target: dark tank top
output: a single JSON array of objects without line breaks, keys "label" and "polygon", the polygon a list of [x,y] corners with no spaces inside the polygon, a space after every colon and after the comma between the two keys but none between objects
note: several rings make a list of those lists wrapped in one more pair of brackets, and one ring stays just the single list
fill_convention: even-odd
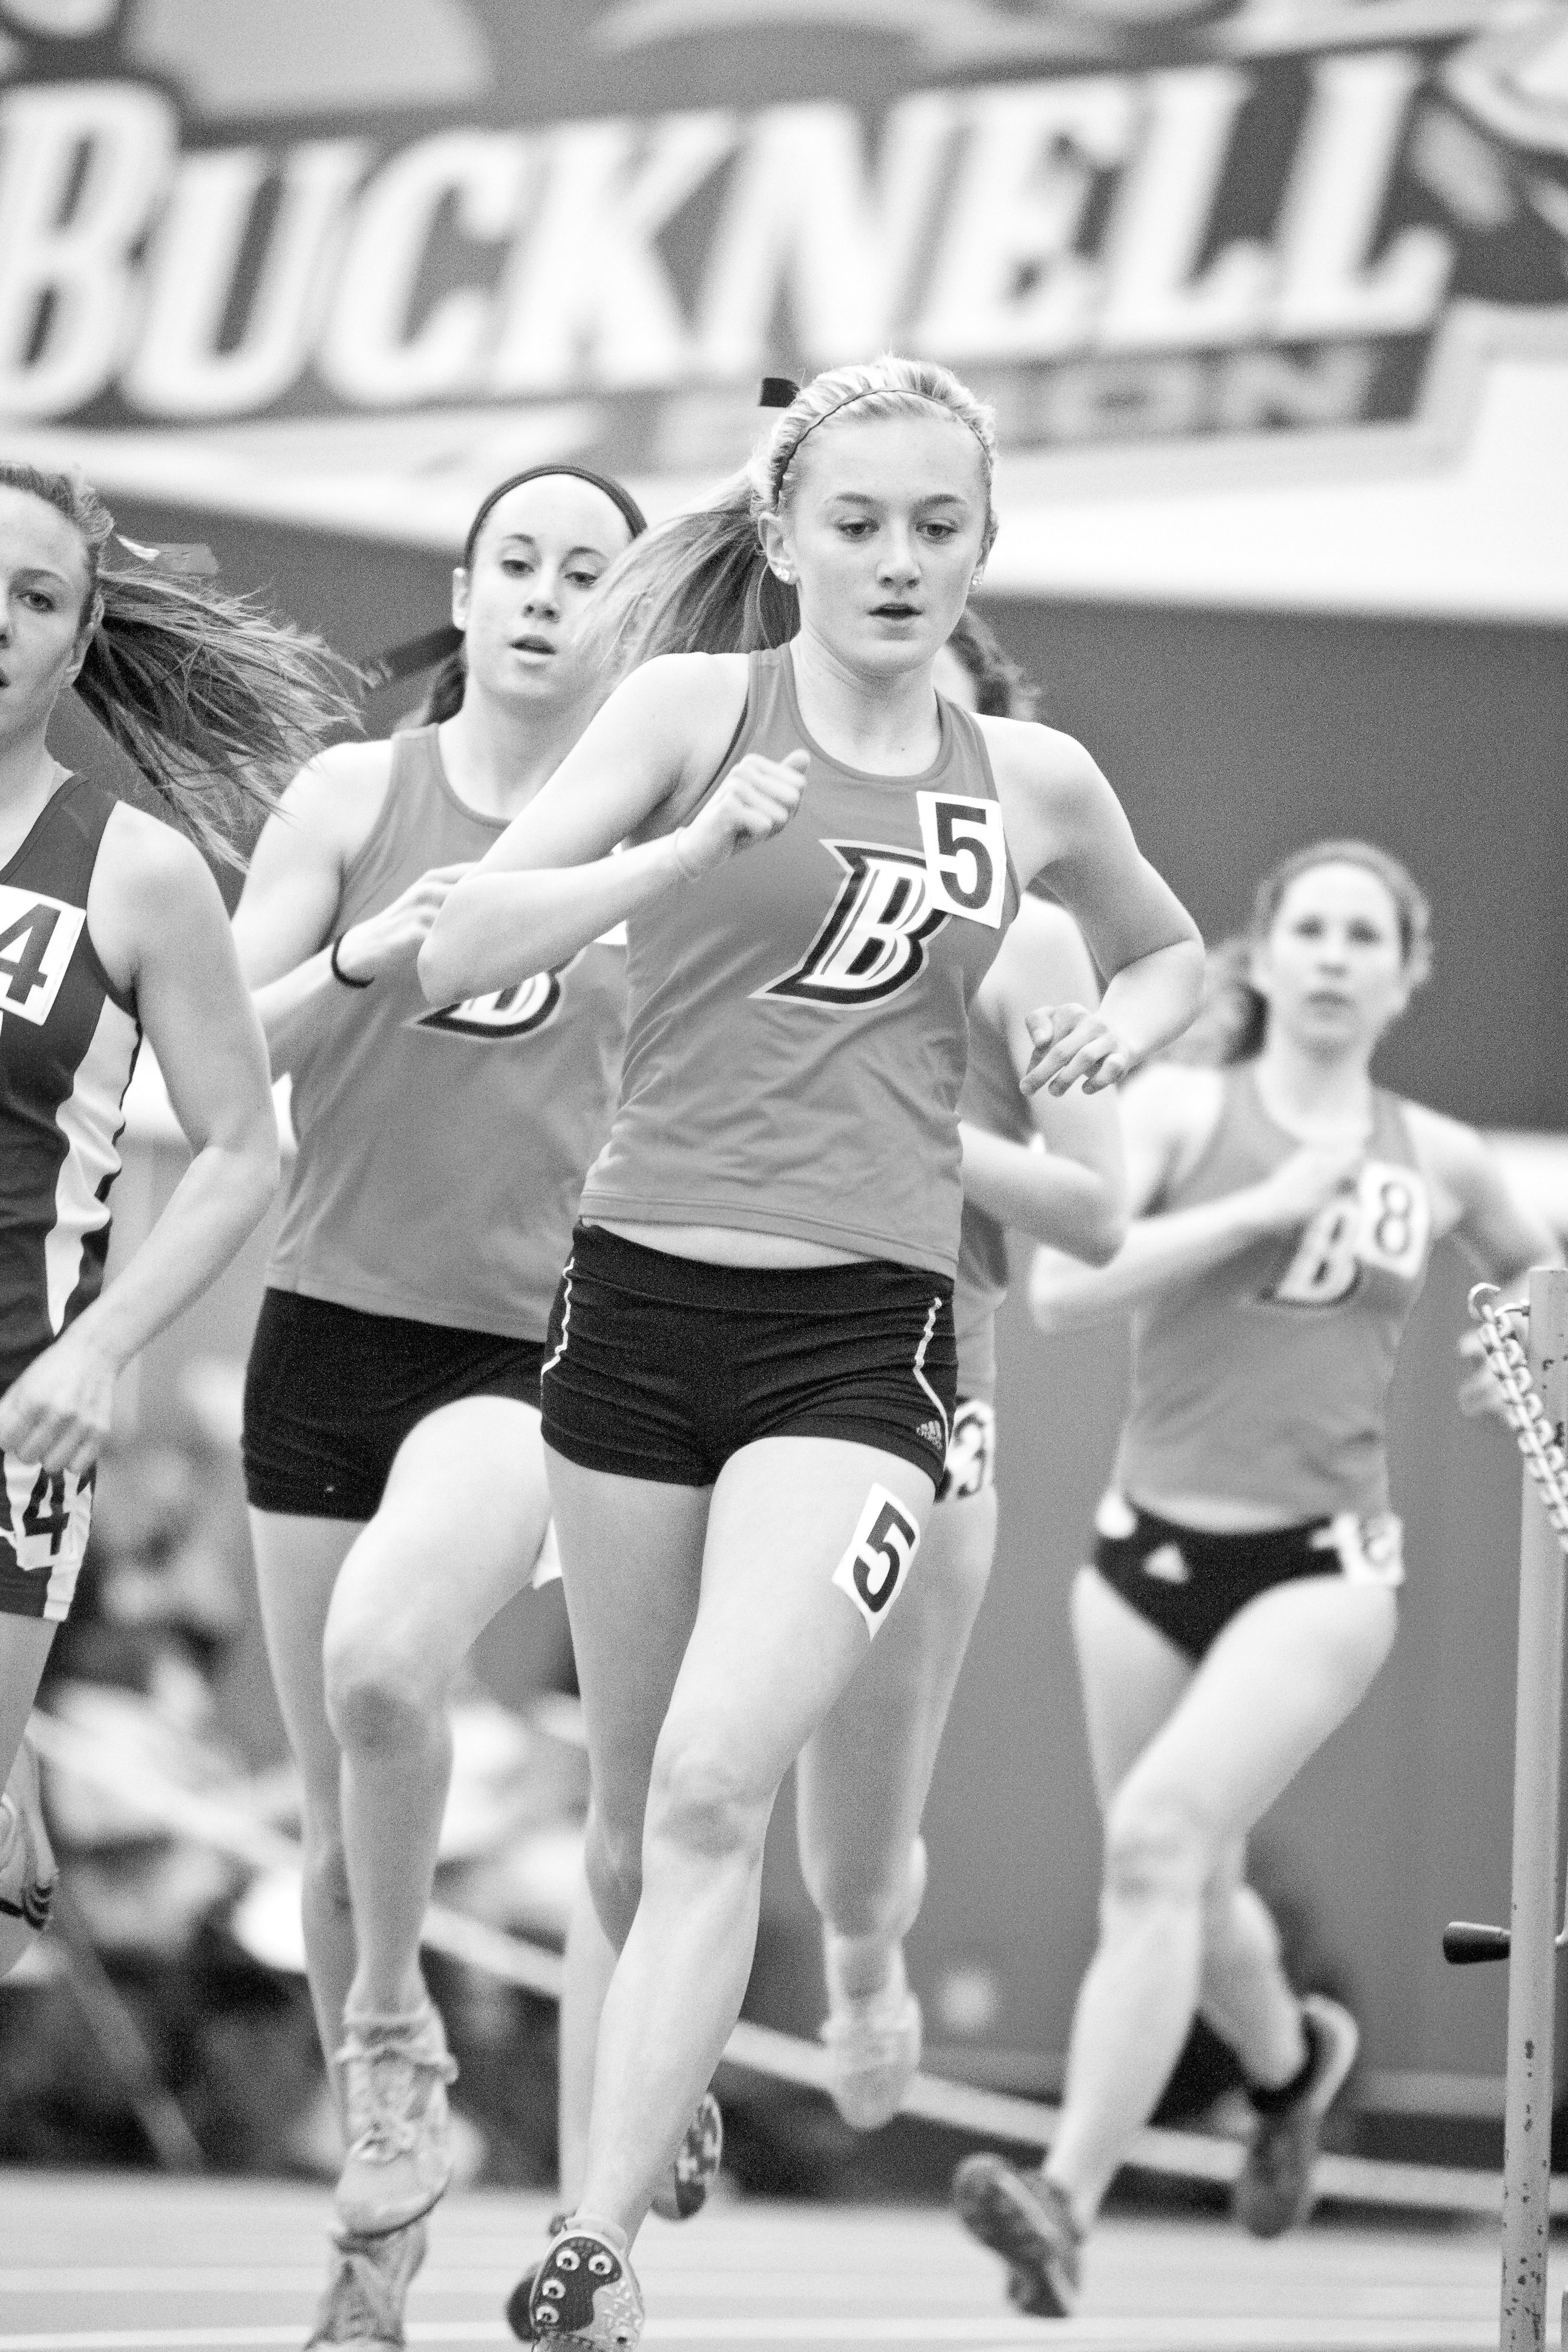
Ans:
[{"label": "dark tank top", "polygon": [[[1006,1295],[1010,1278],[1007,1232],[1001,1223],[966,1198],[963,1212],[953,1310],[958,1355],[958,1397],[993,1402],[996,1384],[995,1316]],[[971,1016],[968,1066],[958,1108],[961,1118],[1014,1142],[1029,1143],[1036,1133],[1027,1098],[1023,1095],[1005,1029],[981,1013]]]},{"label": "dark tank top", "polygon": [[58,789],[0,876],[0,1391],[6,1388],[100,1293],[110,1239],[110,1189],[120,1169],[123,1108],[142,1035],[135,1007],[106,973],[87,929],[88,892],[116,796],[85,777],[73,774]]},{"label": "dark tank top", "polygon": [[[388,1316],[540,1341],[567,1251],[584,1173],[606,1134],[619,1061],[625,992],[624,949],[600,941],[557,970],[445,1008],[426,1003],[412,959],[363,989],[334,987],[293,1070],[292,1109],[300,1150],[268,1276],[272,1286]],[[374,828],[346,877],[337,924],[340,932],[386,906],[429,868],[482,857],[506,826],[465,806],[450,790],[433,726],[394,737],[389,787]]]},{"label": "dark tank top", "polygon": [[956,1112],[967,1051],[968,1007],[1018,903],[983,733],[968,713],[939,697],[940,746],[929,770],[907,778],[868,774],[830,757],[805,732],[788,646],[751,656],[746,709],[721,774],[752,751],[778,761],[802,747],[811,755],[800,809],[782,832],[695,882],[678,884],[628,920],[628,1031],[619,1109],[584,1192],[583,1214],[603,1222],[726,1226],[769,1232],[951,1276],[955,1270],[962,1196]]},{"label": "dark tank top", "polygon": [[[1153,1507],[1184,1495],[1212,1495],[1252,1503],[1293,1523],[1351,1510],[1366,1517],[1388,1508],[1384,1409],[1401,1334],[1425,1279],[1433,1227],[1430,1200],[1399,1100],[1380,1090],[1374,1095],[1373,1130],[1358,1185],[1335,1197],[1296,1234],[1264,1237],[1215,1268],[1164,1289],[1135,1313],[1131,1408],[1118,1454],[1115,1483],[1131,1500]],[[1196,1167],[1159,1202],[1169,1212],[1223,1198],[1260,1181],[1302,1147],[1266,1113],[1251,1066],[1226,1070],[1220,1120]]]}]

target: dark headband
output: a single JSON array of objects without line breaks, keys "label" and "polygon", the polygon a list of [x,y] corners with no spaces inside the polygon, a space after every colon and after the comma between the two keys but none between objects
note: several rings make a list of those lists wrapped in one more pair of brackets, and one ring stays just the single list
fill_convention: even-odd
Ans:
[{"label": "dark headband", "polygon": [[548,463],[527,468],[502,481],[488,494],[474,515],[464,543],[463,568],[470,568],[483,524],[498,502],[516,488],[535,479],[563,475],[584,480],[605,495],[623,516],[634,539],[647,530],[647,520],[638,504],[620,483],[592,470],[568,463]]},{"label": "dark headband", "polygon": [[[585,481],[607,497],[627,522],[633,539],[642,535],[648,526],[638,504],[619,482],[588,469],[566,462],[535,466],[506,478],[488,494],[472,519],[465,542],[462,562],[464,570],[470,570],[482,526],[496,504],[517,487],[533,479],[563,475]],[[463,633],[449,624],[395,645],[363,666],[367,691],[418,675],[458,652],[463,645]]]}]

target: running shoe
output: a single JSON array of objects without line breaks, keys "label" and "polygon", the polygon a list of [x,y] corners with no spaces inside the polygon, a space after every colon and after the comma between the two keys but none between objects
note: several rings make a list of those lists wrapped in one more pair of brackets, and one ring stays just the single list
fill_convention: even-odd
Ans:
[{"label": "running shoe", "polygon": [[1018,2173],[991,2152],[969,2157],[957,2168],[952,2185],[954,2205],[966,2229],[1009,2265],[1008,2294],[1016,2309],[1034,2316],[1071,2316],[1079,2294],[1081,2236],[1064,2190],[1040,2172]]},{"label": "running shoe", "polygon": [[341,2067],[349,2148],[333,2200],[341,2221],[349,2233],[371,2237],[403,2229],[431,2210],[450,2183],[452,2163],[447,2086],[457,2075],[438,2013],[429,2002],[412,2015],[345,2019],[345,2038],[337,2056]]},{"label": "running shoe", "polygon": [[721,2161],[723,2140],[722,2116],[717,2102],[710,2091],[704,2093],[682,2138],[665,2179],[654,2195],[650,2210],[666,2221],[679,2221],[692,2218],[704,2204]]},{"label": "running shoe", "polygon": [[881,2127],[896,2114],[922,2053],[922,2018],[920,2003],[908,1985],[901,1946],[894,1946],[889,1974],[882,1987],[868,1996],[851,1996],[842,1990],[830,1958],[826,1972],[830,2011],[820,2031],[830,2063],[829,2091],[841,2117],[853,2128],[865,2132]]},{"label": "running shoe", "polygon": [[1279,2092],[1253,2089],[1248,2093],[1257,2115],[1255,2131],[1233,2191],[1232,2207],[1237,2219],[1249,2233],[1263,2240],[1279,2236],[1305,2221],[1313,2202],[1313,2171],[1321,2122],[1350,2073],[1359,2047],[1359,2027],[1350,2012],[1327,1996],[1305,1996],[1300,2006],[1308,2054],[1297,2077]]},{"label": "running shoe", "polygon": [[58,1884],[58,1872],[42,1811],[37,1760],[25,1733],[0,1801],[0,1978],[4,1978],[47,1927]]},{"label": "running shoe", "polygon": [[526,2273],[507,2303],[506,2316],[514,2335],[523,2342],[558,2343],[592,2347],[592,2352],[635,2352],[642,2333],[645,2308],[623,2234],[605,2226],[573,2217],[563,2221],[540,2263]]},{"label": "running shoe", "polygon": [[331,2270],[305,2352],[320,2347],[354,2346],[362,2352],[404,2352],[404,2307],[408,2288],[426,2255],[426,2230],[418,2221],[404,2228],[372,2237],[334,2231]]}]

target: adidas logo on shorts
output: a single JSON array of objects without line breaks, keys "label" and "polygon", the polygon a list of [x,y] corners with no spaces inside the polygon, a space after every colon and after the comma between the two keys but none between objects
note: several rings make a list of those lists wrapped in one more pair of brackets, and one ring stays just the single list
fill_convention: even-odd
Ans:
[{"label": "adidas logo on shorts", "polygon": [[923,1441],[935,1445],[942,1445],[944,1439],[943,1425],[933,1418],[920,1423],[915,1433]]}]

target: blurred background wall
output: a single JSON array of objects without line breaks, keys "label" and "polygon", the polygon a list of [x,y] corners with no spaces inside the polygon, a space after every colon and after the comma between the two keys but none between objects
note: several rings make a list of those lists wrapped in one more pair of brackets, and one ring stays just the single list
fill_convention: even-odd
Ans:
[{"label": "blurred background wall", "polygon": [[[1242,919],[1258,871],[1313,835],[1365,831],[1406,857],[1436,902],[1437,976],[1386,1052],[1384,1081],[1493,1129],[1567,1131],[1568,357],[1568,6],[1552,0],[0,0],[0,449],[87,468],[132,538],[209,539],[226,572],[361,656],[444,618],[449,566],[476,499],[504,472],[553,455],[623,472],[656,515],[707,490],[751,446],[756,379],[902,347],[948,360],[998,404],[1005,454],[988,614],[1122,793],[1143,844],[1214,936]],[[1436,1939],[1450,1913],[1500,1916],[1506,1868],[1517,1473],[1505,1438],[1460,1422],[1451,1402],[1464,1271],[1442,1252],[1407,1345],[1395,1415],[1395,1486],[1412,1570],[1401,1648],[1373,1697],[1265,1826],[1259,1866],[1296,1921],[1300,1957],[1352,1990],[1367,2021],[1368,2086],[1391,2110],[1488,2112],[1501,2066],[1501,1982],[1444,1972]],[[1046,1347],[1014,1304],[1004,1321],[1002,1547],[932,1801],[932,1889],[914,1952],[935,2039],[974,2074],[1049,2086],[1093,1927],[1096,1837],[1065,1630],[1065,1593],[1112,1444],[1124,1368],[1117,1333]],[[192,1360],[238,1366],[260,1288],[260,1244],[149,1358],[125,1400],[127,1427],[156,1433]],[[811,2032],[819,2013],[808,1923],[783,1817],[770,1854],[769,1910],[791,1962],[758,1990],[772,2014]],[[514,1700],[559,1665],[560,1622],[524,1601],[486,1645],[489,1678]],[[174,1160],[153,1118],[124,1181],[122,1243],[167,1187]],[[228,1698],[258,1759],[278,1745],[252,1639]],[[60,754],[100,757],[71,716]],[[372,701],[373,729],[400,715],[407,691]]]}]

